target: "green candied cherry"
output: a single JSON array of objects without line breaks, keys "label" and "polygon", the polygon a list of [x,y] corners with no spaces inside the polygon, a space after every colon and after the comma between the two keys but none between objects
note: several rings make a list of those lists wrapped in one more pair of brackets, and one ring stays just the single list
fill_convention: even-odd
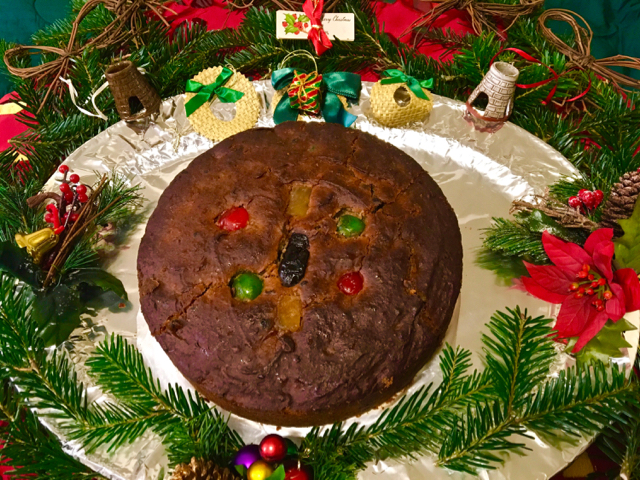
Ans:
[{"label": "green candied cherry", "polygon": [[258,297],[261,293],[263,288],[263,281],[259,276],[251,272],[242,272],[235,276],[232,281],[231,288],[234,298],[243,301],[251,301]]},{"label": "green candied cherry", "polygon": [[337,232],[341,235],[348,238],[359,236],[363,232],[365,228],[365,224],[363,220],[353,215],[345,214],[339,218],[337,228]]}]

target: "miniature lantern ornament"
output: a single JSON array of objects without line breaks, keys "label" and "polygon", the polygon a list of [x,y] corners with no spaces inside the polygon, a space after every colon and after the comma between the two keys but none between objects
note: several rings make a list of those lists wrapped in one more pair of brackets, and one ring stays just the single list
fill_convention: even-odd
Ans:
[{"label": "miniature lantern ornament", "polygon": [[[511,64],[504,62],[495,62],[491,66],[489,71],[467,100],[464,118],[479,131],[493,133],[500,129],[512,113],[513,107],[513,101],[519,70]],[[472,105],[482,93],[487,96],[488,102],[484,112],[480,112]]]},{"label": "miniature lantern ornament", "polygon": [[[158,94],[131,61],[122,61],[111,66],[106,70],[105,75],[115,100],[117,110],[121,118],[126,121],[132,121],[147,117],[159,111],[161,100]],[[136,113],[132,112],[130,100],[137,98],[144,108]]]}]

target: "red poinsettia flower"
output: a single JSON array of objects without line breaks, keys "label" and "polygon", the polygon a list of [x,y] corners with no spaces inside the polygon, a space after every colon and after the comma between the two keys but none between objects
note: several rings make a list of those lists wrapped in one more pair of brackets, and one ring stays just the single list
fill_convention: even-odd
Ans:
[{"label": "red poinsettia flower", "polygon": [[562,304],[555,327],[559,338],[579,337],[572,352],[577,352],[597,334],[609,319],[615,322],[623,317],[625,313],[640,309],[640,281],[632,268],[619,269],[613,273],[612,262],[614,252],[613,229],[602,229],[595,231],[589,236],[583,248],[573,243],[566,242],[544,231],[542,240],[545,251],[554,265],[548,266],[539,266],[524,262],[531,277],[522,277],[522,282],[526,290],[534,296],[551,303]]}]

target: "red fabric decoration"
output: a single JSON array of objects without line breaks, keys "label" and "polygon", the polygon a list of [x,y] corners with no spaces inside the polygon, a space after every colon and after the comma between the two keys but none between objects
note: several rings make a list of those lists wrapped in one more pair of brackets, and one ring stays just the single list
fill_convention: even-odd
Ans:
[{"label": "red fabric decoration", "polygon": [[314,46],[317,55],[321,55],[333,46],[322,26],[322,17],[324,4],[324,0],[306,0],[303,6],[303,11],[310,20],[310,30],[308,36],[309,39]]}]

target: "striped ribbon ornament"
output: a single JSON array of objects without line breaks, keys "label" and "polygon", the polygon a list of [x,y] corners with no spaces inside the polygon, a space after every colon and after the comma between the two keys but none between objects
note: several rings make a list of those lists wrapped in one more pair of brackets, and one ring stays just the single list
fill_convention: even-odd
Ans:
[{"label": "striped ribbon ornament", "polygon": [[322,76],[316,72],[306,73],[300,73],[295,71],[294,77],[287,91],[290,101],[291,107],[304,111],[308,113],[319,114],[321,106],[321,100],[320,96],[321,92]]}]

